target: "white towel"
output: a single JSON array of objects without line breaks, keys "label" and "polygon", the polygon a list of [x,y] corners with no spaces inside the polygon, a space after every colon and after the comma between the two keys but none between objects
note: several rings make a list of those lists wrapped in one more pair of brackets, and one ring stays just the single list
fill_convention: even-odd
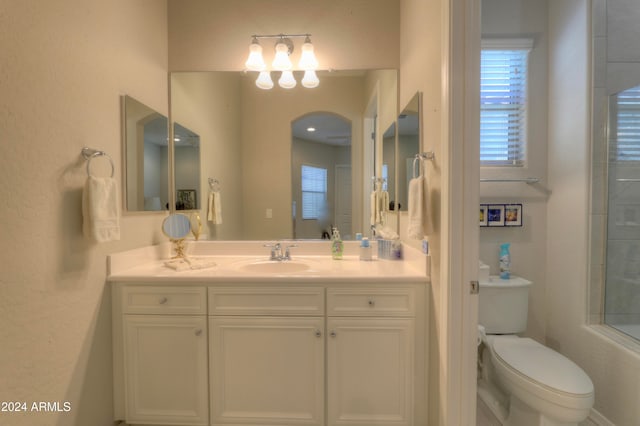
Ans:
[{"label": "white towel", "polygon": [[426,186],[425,178],[421,176],[410,180],[408,192],[408,238],[422,240],[425,233],[425,222],[427,213],[426,208],[427,203]]},{"label": "white towel", "polygon": [[389,195],[387,191],[373,191],[371,194],[371,212],[370,221],[371,225],[375,225],[380,223],[384,223],[386,219],[386,212],[388,211],[389,201]]},{"label": "white towel", "polygon": [[104,242],[120,240],[119,210],[118,203],[118,188],[117,181],[112,178],[102,178],[89,176],[84,188],[82,200],[83,208],[83,232],[86,238],[94,242]]},{"label": "white towel", "polygon": [[220,194],[217,190],[216,192],[210,192],[208,199],[208,214],[207,219],[214,224],[222,224],[222,213],[221,198]]}]

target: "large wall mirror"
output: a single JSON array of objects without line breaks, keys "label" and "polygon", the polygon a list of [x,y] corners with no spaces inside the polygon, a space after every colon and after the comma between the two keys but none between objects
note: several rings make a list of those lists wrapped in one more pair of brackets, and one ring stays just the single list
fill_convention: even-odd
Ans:
[{"label": "large wall mirror", "polygon": [[124,198],[126,211],[131,212],[158,211],[165,210],[169,203],[168,190],[168,124],[167,117],[129,96],[122,96],[123,149],[125,154],[125,185]]},{"label": "large wall mirror", "polygon": [[[313,90],[299,86],[292,89],[274,88],[270,90],[259,89],[255,84],[255,75],[238,72],[174,72],[170,79],[170,115],[173,122],[192,130],[199,136],[199,188],[197,205],[203,219],[207,216],[208,179],[218,182],[222,212],[222,224],[217,224],[203,220],[203,237],[221,240],[260,240],[302,238],[319,239],[330,225],[336,225],[346,239],[370,227],[364,203],[369,196],[364,182],[371,182],[372,164],[365,167],[364,142],[365,111],[374,91],[379,102],[378,123],[393,122],[397,113],[397,70],[358,70],[348,71],[318,72],[321,84]],[[325,169],[326,187],[323,200],[314,214],[304,214],[303,197],[314,197],[302,194],[302,165],[310,172]],[[319,141],[306,130],[312,126],[325,140]],[[304,145],[313,147],[317,152],[305,151]],[[313,127],[307,120],[319,120]]]}]

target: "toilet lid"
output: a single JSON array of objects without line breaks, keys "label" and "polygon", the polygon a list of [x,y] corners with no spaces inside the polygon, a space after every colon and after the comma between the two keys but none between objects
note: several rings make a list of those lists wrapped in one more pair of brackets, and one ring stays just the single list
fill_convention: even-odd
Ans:
[{"label": "toilet lid", "polygon": [[496,338],[493,342],[493,347],[495,354],[514,369],[542,385],[567,393],[579,395],[590,394],[594,389],[593,384],[585,372],[569,359],[547,347],[529,338]]}]

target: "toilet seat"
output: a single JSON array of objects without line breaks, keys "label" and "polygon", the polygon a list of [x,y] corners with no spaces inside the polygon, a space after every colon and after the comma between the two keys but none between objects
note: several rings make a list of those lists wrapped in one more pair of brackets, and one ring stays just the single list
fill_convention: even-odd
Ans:
[{"label": "toilet seat", "polygon": [[593,404],[594,398],[594,387],[590,379],[582,369],[566,357],[529,338],[521,338],[512,336],[488,336],[495,367],[502,383],[516,396],[541,412],[550,414],[555,418],[565,421],[580,421],[585,418]]}]

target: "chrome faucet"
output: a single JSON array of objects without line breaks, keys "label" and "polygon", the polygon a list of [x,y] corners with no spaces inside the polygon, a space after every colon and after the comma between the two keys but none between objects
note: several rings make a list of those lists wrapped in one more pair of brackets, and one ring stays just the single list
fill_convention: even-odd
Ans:
[{"label": "chrome faucet", "polygon": [[286,261],[291,260],[290,248],[298,246],[296,244],[288,245],[284,248],[284,253],[280,242],[272,244],[266,244],[263,246],[271,248],[269,260],[274,261]]}]

